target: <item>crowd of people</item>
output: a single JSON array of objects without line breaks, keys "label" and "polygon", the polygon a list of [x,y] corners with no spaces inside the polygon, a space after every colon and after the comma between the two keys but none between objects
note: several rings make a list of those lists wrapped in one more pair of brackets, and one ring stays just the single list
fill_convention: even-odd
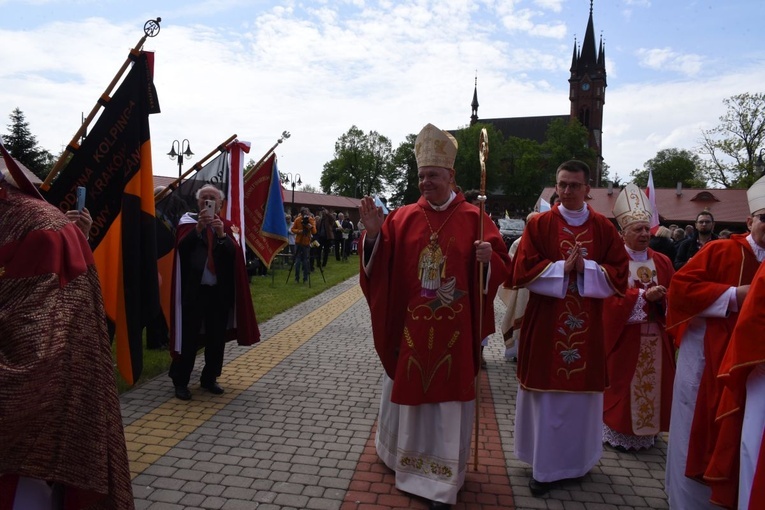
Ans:
[{"label": "crowd of people", "polygon": [[[583,477],[598,463],[605,447],[625,452],[652,448],[661,432],[669,435],[665,486],[672,509],[731,508],[765,508],[765,451],[761,446],[765,423],[765,352],[754,331],[765,322],[749,295],[751,288],[765,294],[765,270],[756,274],[765,254],[765,177],[747,191],[750,213],[747,234],[714,233],[714,216],[705,209],[687,230],[671,225],[651,231],[653,209],[644,193],[631,183],[622,190],[612,211],[617,226],[586,203],[590,178],[587,164],[567,160],[556,171],[556,194],[551,210],[529,215],[525,231],[506,254],[495,224],[475,216],[479,210],[459,189],[453,164],[458,145],[450,134],[428,124],[414,142],[421,199],[384,217],[369,197],[362,202],[361,216],[368,229],[362,243],[361,283],[371,311],[375,346],[384,370],[376,444],[378,456],[394,473],[398,489],[426,498],[430,509],[451,508],[464,481],[475,400],[475,382],[482,363],[480,344],[494,329],[491,301],[498,289],[508,309],[501,325],[509,359],[517,360],[518,391],[515,414],[515,456],[531,465],[530,492],[540,498],[562,481]],[[486,284],[476,290],[476,267],[483,268]]]},{"label": "crowd of people", "polygon": [[[331,253],[344,262],[358,245],[361,287],[369,307],[374,345],[383,370],[375,447],[380,460],[394,472],[396,488],[425,499],[430,510],[454,506],[466,476],[485,341],[495,331],[494,298],[498,293],[508,307],[501,326],[509,358],[516,362],[518,385],[515,415],[515,456],[532,467],[528,490],[541,498],[562,481],[584,477],[599,462],[605,447],[624,452],[653,448],[660,433],[669,433],[665,486],[671,509],[765,508],[765,348],[761,339],[765,318],[756,306],[765,295],[765,177],[748,189],[747,234],[715,234],[712,212],[702,210],[691,229],[672,225],[651,229],[653,210],[644,192],[631,183],[620,192],[612,212],[616,224],[588,205],[589,166],[573,159],[557,168],[551,210],[529,214],[523,234],[508,250],[496,225],[482,210],[483,194],[462,194],[454,164],[459,145],[452,135],[429,123],[419,132],[415,144],[420,200],[385,214],[370,196],[362,198],[357,226],[342,213],[304,209],[286,221],[293,236],[295,281],[307,281],[315,264],[323,269]],[[86,235],[92,220],[87,211],[65,215],[43,201],[20,177],[0,175],[0,218],[15,217],[0,228],[0,355],[11,370],[0,369],[0,444],[16,446],[0,455],[0,500],[11,502],[9,508],[58,508],[74,498],[82,508],[131,508],[131,491],[119,403],[114,386],[107,328],[99,285]],[[219,216],[224,194],[211,184],[197,190],[198,212],[184,215],[177,228],[173,311],[169,325],[172,362],[169,373],[178,400],[191,400],[190,378],[199,347],[206,347],[200,387],[219,396],[225,341],[233,339],[250,346],[260,338],[249,289],[245,258],[229,222]],[[24,311],[52,299],[69,310],[53,326],[49,315]],[[83,385],[40,383],[39,369],[53,377],[82,381]],[[73,406],[48,406],[38,413],[42,401],[70,401]],[[50,265],[43,244],[56,252],[57,265]],[[43,333],[35,344],[27,341],[30,329]]]}]

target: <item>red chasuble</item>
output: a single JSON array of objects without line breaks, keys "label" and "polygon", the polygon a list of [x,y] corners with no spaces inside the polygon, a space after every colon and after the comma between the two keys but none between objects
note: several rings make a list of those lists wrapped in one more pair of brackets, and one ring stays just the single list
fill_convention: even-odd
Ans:
[{"label": "red chasuble", "polygon": [[[565,297],[561,299],[531,292],[521,328],[521,338],[519,347],[517,376],[524,389],[545,391],[602,392],[607,383],[602,321],[603,300],[582,297],[578,294],[575,271],[569,275],[569,284]],[[623,243],[611,222],[588,206],[590,216],[583,225],[574,228],[565,221],[556,204],[551,211],[535,216],[528,224],[515,258],[513,285],[521,287],[533,281],[553,262],[565,259],[576,242],[581,243],[585,258],[597,262],[617,294],[623,294],[627,290],[628,258]]]},{"label": "red chasuble", "polygon": [[[235,296],[234,302],[236,321],[234,326],[227,329],[226,341],[236,340],[239,345],[252,345],[260,341],[260,333],[255,314],[244,257],[236,236],[232,232],[233,223],[224,218],[220,218],[224,224],[224,231],[234,244],[234,274]],[[189,223],[179,224],[176,236],[176,255],[174,259],[172,288],[176,289],[181,285],[176,276],[179,272],[178,264],[180,263],[177,254],[178,242],[192,229],[196,228],[196,221]],[[180,313],[182,313],[180,303],[176,303],[176,291],[172,292],[172,309],[174,310],[171,327],[171,339],[175,338],[175,327],[181,328]],[[175,343],[171,341],[170,346],[171,353],[175,355],[180,354],[174,350]]]},{"label": "red chasuble", "polygon": [[484,238],[493,247],[481,333],[477,331],[479,308],[478,268],[474,243],[479,237],[480,209],[470,204],[460,192],[445,211],[434,211],[423,197],[418,202],[395,210],[384,221],[377,243],[376,250],[369,262],[369,277],[365,273],[363,257],[361,261],[360,284],[370,307],[375,347],[386,372],[394,381],[391,400],[396,404],[413,405],[451,401],[469,401],[475,398],[474,379],[480,363],[480,340],[494,332],[493,303],[497,288],[508,277],[509,261],[506,247],[498,230],[489,217],[484,214]]},{"label": "red chasuble", "polygon": [[[653,435],[669,429],[673,383],[675,374],[674,349],[664,329],[665,302],[650,302],[641,298],[642,306],[638,317],[633,315],[641,290],[657,284],[668,288],[674,271],[672,263],[667,257],[649,248],[647,263],[631,262],[631,266],[638,266],[637,274],[630,274],[630,280],[635,279],[624,296],[611,296],[605,300],[603,313],[609,385],[604,394],[604,423],[617,432],[629,435]],[[649,322],[658,324],[660,332],[659,336],[643,334]],[[655,266],[655,274],[640,276],[641,270]]]},{"label": "red chasuble", "polygon": [[[719,428],[719,434],[711,460],[704,476],[705,481],[712,487],[712,502],[726,508],[736,508],[737,504],[739,479],[739,458],[743,418],[746,400],[746,381],[755,366],[765,363],[765,344],[762,340],[765,329],[765,316],[761,308],[765,298],[765,265],[761,264],[740,312],[739,317],[720,367],[718,379],[724,386],[720,403],[717,412],[717,424]],[[759,460],[750,498],[750,508],[765,508],[765,458],[765,448],[761,447]]]},{"label": "red chasuble", "polygon": [[[744,234],[734,234],[731,239],[709,242],[679,270],[673,278],[668,295],[667,332],[675,338],[675,342],[679,347],[690,320],[711,306],[728,288],[750,284],[758,268],[759,264]],[[705,367],[701,377],[691,430],[686,469],[686,476],[701,481],[710,459],[719,431],[715,422],[722,386],[717,379],[723,356],[739,314],[731,313],[726,318],[706,318],[704,345]]]}]

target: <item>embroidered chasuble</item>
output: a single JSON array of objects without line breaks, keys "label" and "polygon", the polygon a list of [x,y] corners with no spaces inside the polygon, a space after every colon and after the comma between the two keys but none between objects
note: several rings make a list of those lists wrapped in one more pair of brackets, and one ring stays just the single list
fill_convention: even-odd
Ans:
[{"label": "embroidered chasuble", "polygon": [[[529,390],[581,392],[603,392],[607,382],[602,320],[603,300],[584,297],[579,294],[576,271],[571,271],[565,295],[562,299],[531,292],[521,329],[517,375],[522,388]],[[623,294],[627,288],[628,259],[623,243],[609,220],[590,208],[588,218],[582,226],[570,226],[555,205],[552,210],[533,217],[526,229],[530,235],[523,235],[515,258],[513,286],[521,287],[536,280],[553,262],[566,259],[578,241],[584,258],[597,262],[616,294]]]},{"label": "embroidered chasuble", "polygon": [[391,399],[394,403],[408,405],[454,401],[469,401],[475,398],[474,380],[480,361],[480,340],[494,331],[493,303],[497,288],[508,277],[509,261],[501,235],[489,217],[484,215],[484,239],[492,244],[493,252],[488,273],[482,332],[477,331],[479,307],[478,270],[474,243],[479,237],[479,208],[465,201],[459,192],[444,211],[435,211],[422,196],[418,202],[393,211],[384,222],[371,258],[365,271],[363,256],[361,261],[360,282],[370,307],[375,347],[387,374],[394,382]]},{"label": "embroidered chasuble", "polygon": [[623,297],[615,296],[605,299],[603,316],[609,385],[604,394],[604,423],[613,430],[626,435],[642,436],[655,435],[662,431],[668,431],[671,411],[672,389],[675,373],[673,345],[664,331],[665,300],[658,302],[648,302],[644,297],[645,290],[658,285],[668,288],[674,271],[672,263],[667,257],[649,248],[643,255],[644,260],[630,260],[629,288]]},{"label": "embroidered chasuble", "polygon": [[[750,284],[759,266],[757,259],[744,234],[734,234],[730,239],[715,241],[706,245],[674,275],[668,295],[667,332],[674,337],[675,344],[679,346],[690,321],[707,309],[729,288]],[[690,437],[685,475],[701,481],[710,459],[719,431],[715,419],[723,385],[717,378],[728,343],[738,318],[738,312],[731,312],[725,317],[707,317],[703,346],[704,352],[704,368],[699,384]]]}]

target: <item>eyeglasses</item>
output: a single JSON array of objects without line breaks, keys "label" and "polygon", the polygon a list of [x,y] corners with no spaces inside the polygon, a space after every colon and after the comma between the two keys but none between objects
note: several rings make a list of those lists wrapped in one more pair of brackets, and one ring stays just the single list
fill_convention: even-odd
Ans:
[{"label": "eyeglasses", "polygon": [[557,188],[562,191],[566,191],[567,189],[573,192],[575,192],[582,188],[585,185],[582,183],[575,183],[577,182],[569,183],[562,183],[560,182],[556,184]]},{"label": "eyeglasses", "polygon": [[710,220],[709,220],[697,220],[696,223],[699,224],[710,224],[714,222]]}]

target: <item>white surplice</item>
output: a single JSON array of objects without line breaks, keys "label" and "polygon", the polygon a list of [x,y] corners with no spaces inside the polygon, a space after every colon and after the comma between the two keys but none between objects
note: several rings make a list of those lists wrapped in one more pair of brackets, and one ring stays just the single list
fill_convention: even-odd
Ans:
[{"label": "white surplice", "polygon": [[384,374],[382,384],[382,392],[375,444],[378,455],[389,468],[395,471],[395,485],[399,490],[432,500],[450,504],[456,504],[457,495],[464,482],[473,428],[475,401],[434,403],[415,406],[398,405],[390,401],[394,381]]}]

